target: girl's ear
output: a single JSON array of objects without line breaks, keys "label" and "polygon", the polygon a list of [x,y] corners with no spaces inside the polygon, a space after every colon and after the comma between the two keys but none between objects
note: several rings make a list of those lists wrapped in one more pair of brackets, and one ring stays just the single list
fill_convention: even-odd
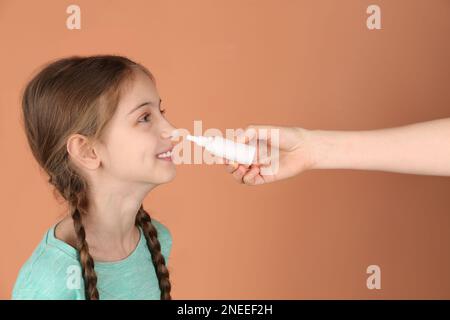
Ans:
[{"label": "girl's ear", "polygon": [[90,142],[88,138],[80,134],[72,134],[68,139],[66,147],[67,147],[67,151],[72,158],[75,163],[89,170],[94,170],[99,167],[101,162],[100,158],[95,149]]}]

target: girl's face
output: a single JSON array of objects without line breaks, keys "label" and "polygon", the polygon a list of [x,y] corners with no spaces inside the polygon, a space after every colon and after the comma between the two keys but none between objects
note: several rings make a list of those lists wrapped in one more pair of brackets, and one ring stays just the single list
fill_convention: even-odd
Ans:
[{"label": "girl's face", "polygon": [[141,70],[135,70],[135,78],[121,97],[117,110],[105,129],[103,139],[104,143],[99,150],[102,165],[105,173],[111,178],[116,178],[126,182],[148,183],[157,185],[171,181],[176,175],[175,166],[170,157],[162,158],[157,156],[174,148],[170,135],[175,129],[168,121],[165,116],[160,97],[152,80]]}]

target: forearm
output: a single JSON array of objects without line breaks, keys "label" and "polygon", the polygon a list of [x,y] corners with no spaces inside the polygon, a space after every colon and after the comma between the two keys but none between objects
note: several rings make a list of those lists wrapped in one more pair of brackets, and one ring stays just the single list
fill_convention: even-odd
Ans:
[{"label": "forearm", "polygon": [[314,161],[312,169],[346,169],[375,170],[404,173],[434,175],[450,176],[450,118],[442,119],[408,125],[400,127],[363,131],[337,131],[309,130],[309,144]]}]

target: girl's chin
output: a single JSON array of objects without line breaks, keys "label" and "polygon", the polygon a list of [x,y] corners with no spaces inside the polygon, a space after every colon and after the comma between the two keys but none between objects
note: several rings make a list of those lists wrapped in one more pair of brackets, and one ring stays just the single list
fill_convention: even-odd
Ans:
[{"label": "girl's chin", "polygon": [[176,171],[174,170],[172,171],[174,172],[167,176],[167,177],[166,181],[163,183],[167,183],[170,182],[174,180],[176,176]]},{"label": "girl's chin", "polygon": [[158,177],[154,177],[153,179],[149,179],[154,181],[151,182],[157,185],[164,184],[170,182],[175,179],[176,175],[176,172],[175,167],[172,168],[164,170],[159,170],[158,175]]}]

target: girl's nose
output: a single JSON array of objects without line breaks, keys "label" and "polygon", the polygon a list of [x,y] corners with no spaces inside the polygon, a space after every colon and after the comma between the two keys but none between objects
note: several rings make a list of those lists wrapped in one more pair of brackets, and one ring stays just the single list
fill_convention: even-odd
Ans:
[{"label": "girl's nose", "polygon": [[162,131],[161,136],[164,139],[169,139],[173,137],[173,136],[177,134],[177,132],[176,128],[170,125],[169,125]]}]

